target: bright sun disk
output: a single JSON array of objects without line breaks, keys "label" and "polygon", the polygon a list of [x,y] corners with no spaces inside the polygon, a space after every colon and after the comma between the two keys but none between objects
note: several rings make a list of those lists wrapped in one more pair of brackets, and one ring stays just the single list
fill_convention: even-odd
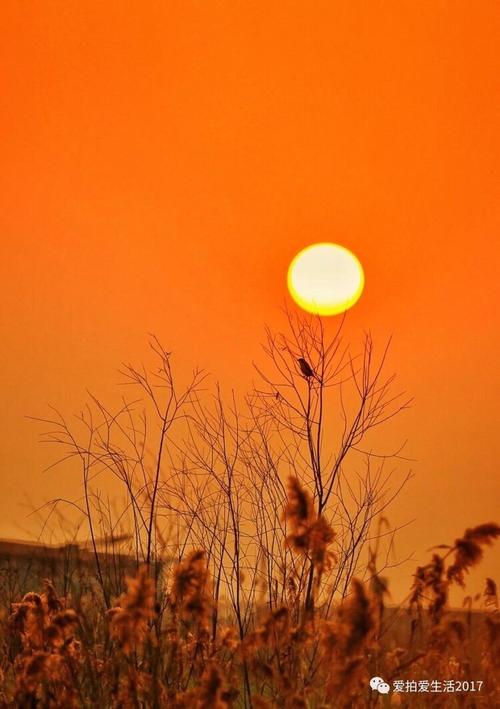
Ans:
[{"label": "bright sun disk", "polygon": [[332,243],[317,243],[307,247],[296,255],[289,266],[287,280],[290,293],[292,297],[299,306],[308,312],[321,315],[334,315],[345,311],[354,305],[360,297],[364,287],[364,273],[360,262],[354,254],[345,247]]}]

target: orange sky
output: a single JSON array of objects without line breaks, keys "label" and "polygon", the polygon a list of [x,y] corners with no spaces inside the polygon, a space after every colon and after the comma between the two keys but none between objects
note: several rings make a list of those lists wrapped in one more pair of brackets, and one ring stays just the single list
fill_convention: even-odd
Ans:
[{"label": "orange sky", "polygon": [[[85,387],[108,397],[122,359],[139,361],[146,351],[146,333],[153,330],[177,353],[181,368],[201,364],[230,385],[245,387],[265,324],[280,325],[288,262],[299,249],[313,241],[337,241],[352,249],[365,265],[366,290],[349,317],[349,332],[355,340],[369,327],[378,341],[394,333],[391,363],[404,387],[416,396],[414,408],[398,421],[392,433],[409,439],[407,453],[418,459],[415,477],[391,513],[394,523],[418,517],[401,535],[398,551],[423,559],[430,544],[452,541],[464,527],[496,518],[499,496],[498,373],[498,193],[498,3],[486,1],[288,2],[72,0],[3,0],[0,11],[1,112],[2,157],[0,181],[2,387],[0,535],[25,536],[35,529],[24,504],[75,491],[75,480],[56,472],[40,474],[55,452],[37,445],[37,429],[23,417],[44,414],[47,401],[71,413],[85,401]],[[491,553],[481,574],[494,573],[495,556]]]}]

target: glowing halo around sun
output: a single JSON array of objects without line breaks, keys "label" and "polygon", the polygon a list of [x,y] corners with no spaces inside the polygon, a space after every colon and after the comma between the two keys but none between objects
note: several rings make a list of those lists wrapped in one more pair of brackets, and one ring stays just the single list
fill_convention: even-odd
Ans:
[{"label": "glowing halo around sun", "polygon": [[294,301],[304,310],[311,313],[328,316],[341,313],[352,307],[358,300],[362,293],[365,281],[363,268],[357,257],[345,247],[332,243],[317,243],[307,247],[296,255],[289,266],[287,280],[289,291]]}]

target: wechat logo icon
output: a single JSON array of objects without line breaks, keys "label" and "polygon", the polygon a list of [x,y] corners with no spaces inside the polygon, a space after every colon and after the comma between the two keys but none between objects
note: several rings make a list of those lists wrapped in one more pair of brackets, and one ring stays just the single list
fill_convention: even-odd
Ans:
[{"label": "wechat logo icon", "polygon": [[373,691],[377,691],[381,694],[388,694],[390,690],[390,686],[380,677],[372,677],[370,681],[370,686]]}]

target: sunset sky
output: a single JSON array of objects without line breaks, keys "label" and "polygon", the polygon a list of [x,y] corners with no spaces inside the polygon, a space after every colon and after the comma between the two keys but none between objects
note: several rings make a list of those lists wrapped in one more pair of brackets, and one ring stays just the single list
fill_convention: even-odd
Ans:
[{"label": "sunset sky", "polygon": [[[37,443],[39,430],[26,416],[44,416],[48,402],[68,413],[81,409],[88,389],[110,400],[122,360],[139,362],[147,356],[147,332],[155,332],[173,352],[181,374],[200,364],[229,388],[246,389],[266,324],[280,329],[284,304],[295,307],[286,292],[286,271],[293,256],[310,242],[335,241],[351,249],[363,263],[366,279],[364,294],[348,316],[347,333],[357,343],[368,328],[381,347],[390,334],[394,337],[389,364],[402,387],[415,397],[414,405],[385,434],[388,444],[408,438],[406,452],[416,475],[389,514],[394,525],[416,518],[399,536],[397,553],[423,562],[428,546],[453,541],[465,527],[496,519],[499,506],[498,360],[499,150],[499,10],[496,1],[395,0],[366,2],[282,2],[75,0],[3,0],[0,11],[1,125],[0,215],[1,233],[1,433],[0,536],[27,538],[40,530],[28,510],[53,496],[74,496],[78,478],[57,470],[41,473],[57,452]],[[490,552],[480,575],[494,575],[499,556]],[[406,581],[415,563],[400,570]]]}]

